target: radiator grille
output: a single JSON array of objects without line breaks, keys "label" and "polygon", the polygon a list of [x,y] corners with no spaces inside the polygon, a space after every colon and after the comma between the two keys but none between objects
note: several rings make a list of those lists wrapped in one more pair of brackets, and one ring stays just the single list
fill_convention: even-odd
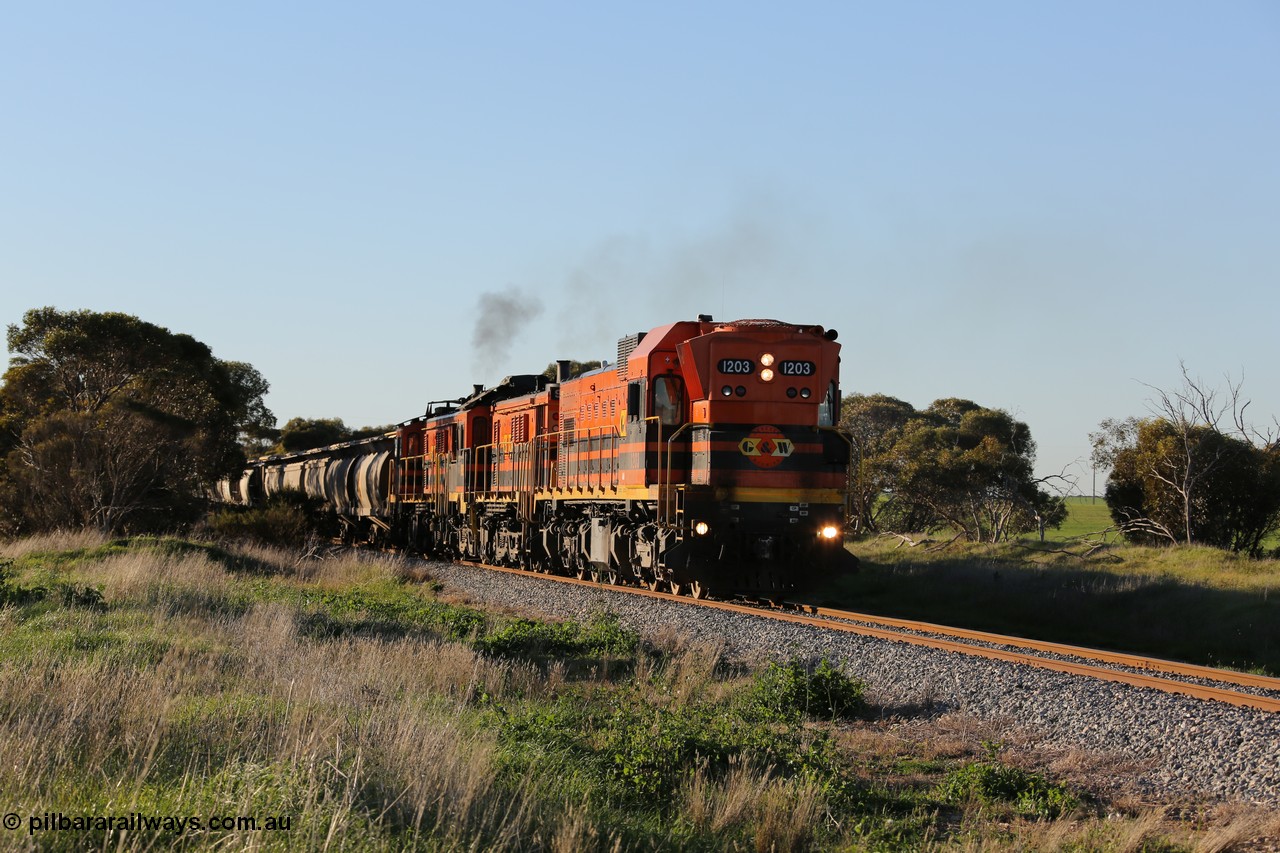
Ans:
[{"label": "radiator grille", "polygon": [[647,333],[640,332],[619,339],[618,343],[616,365],[618,378],[624,382],[627,378],[627,369],[629,357]]}]

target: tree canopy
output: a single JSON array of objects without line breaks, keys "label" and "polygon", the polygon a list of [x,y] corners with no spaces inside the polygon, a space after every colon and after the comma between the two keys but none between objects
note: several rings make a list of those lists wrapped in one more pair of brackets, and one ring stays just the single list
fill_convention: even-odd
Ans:
[{"label": "tree canopy", "polygon": [[202,342],[119,312],[63,311],[47,307],[27,311],[21,325],[8,326],[7,343],[12,356],[0,389],[0,519],[10,529],[41,529],[60,526],[94,526],[107,531],[163,527],[190,518],[209,484],[243,466],[242,441],[270,434],[275,420],[262,399],[269,386],[257,370],[247,363],[219,360]]},{"label": "tree canopy", "polygon": [[856,533],[926,531],[949,528],[968,540],[993,542],[1039,528],[1058,526],[1065,517],[1065,502],[1043,490],[1033,474],[1035,447],[1028,426],[1001,410],[985,408],[969,400],[950,398],[938,400],[921,412],[902,400],[887,396],[854,394],[843,399],[841,426],[850,433],[854,446],[854,460],[850,474],[854,529]]},{"label": "tree canopy", "polygon": [[1225,395],[1191,378],[1183,368],[1183,386],[1169,392],[1157,388],[1151,418],[1106,419],[1092,435],[1094,465],[1112,468],[1104,493],[1114,524],[1132,541],[1146,544],[1197,543],[1260,556],[1266,539],[1280,528],[1280,446],[1273,435],[1263,435],[1244,423],[1243,412],[1249,403],[1241,401],[1239,384],[1229,385]]},{"label": "tree canopy", "polygon": [[[576,377],[592,370],[599,369],[602,365],[602,361],[598,360],[579,361],[575,360],[570,360],[569,373],[570,378]],[[557,380],[558,372],[558,366],[557,362],[551,361],[541,374],[553,382]]]},{"label": "tree canopy", "polygon": [[295,417],[286,422],[279,432],[279,439],[272,452],[285,453],[311,449],[383,434],[394,429],[393,425],[354,429],[347,427],[342,418],[324,418],[314,419]]}]

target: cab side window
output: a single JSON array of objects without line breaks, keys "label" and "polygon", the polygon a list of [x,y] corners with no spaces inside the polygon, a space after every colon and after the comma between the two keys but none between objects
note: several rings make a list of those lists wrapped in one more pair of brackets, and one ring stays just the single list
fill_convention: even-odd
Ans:
[{"label": "cab side window", "polygon": [[836,382],[831,382],[826,396],[819,410],[818,426],[833,426],[839,422],[841,400],[840,399]]},{"label": "cab side window", "polygon": [[683,383],[679,377],[668,375],[656,377],[653,383],[654,414],[664,426],[678,426],[684,423],[683,402]]},{"label": "cab side window", "polygon": [[644,420],[645,416],[642,403],[644,396],[643,379],[629,381],[627,389],[626,411],[628,420]]}]

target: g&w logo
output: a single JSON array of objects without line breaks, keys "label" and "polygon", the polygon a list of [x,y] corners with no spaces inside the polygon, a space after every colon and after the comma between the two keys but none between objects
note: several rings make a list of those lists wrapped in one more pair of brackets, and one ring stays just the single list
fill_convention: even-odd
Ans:
[{"label": "g&w logo", "polygon": [[739,442],[739,451],[758,467],[769,468],[776,466],[794,451],[794,443],[786,438],[778,428],[768,425],[763,425],[755,428]]}]

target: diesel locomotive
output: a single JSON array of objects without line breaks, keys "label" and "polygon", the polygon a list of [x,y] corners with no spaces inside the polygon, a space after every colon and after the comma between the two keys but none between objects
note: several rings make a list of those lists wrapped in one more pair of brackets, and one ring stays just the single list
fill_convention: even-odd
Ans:
[{"label": "diesel locomotive", "polygon": [[288,487],[324,500],[343,521],[348,541],[398,547],[435,557],[464,559],[702,596],[708,592],[775,596],[794,587],[810,573],[839,566],[846,558],[843,536],[850,441],[839,429],[839,346],[835,330],[770,320],[716,321],[705,315],[621,338],[615,362],[571,378],[563,361],[557,376],[515,375],[460,399],[430,405],[426,412],[380,437],[253,461],[240,478],[219,484],[223,499],[250,504]]}]

